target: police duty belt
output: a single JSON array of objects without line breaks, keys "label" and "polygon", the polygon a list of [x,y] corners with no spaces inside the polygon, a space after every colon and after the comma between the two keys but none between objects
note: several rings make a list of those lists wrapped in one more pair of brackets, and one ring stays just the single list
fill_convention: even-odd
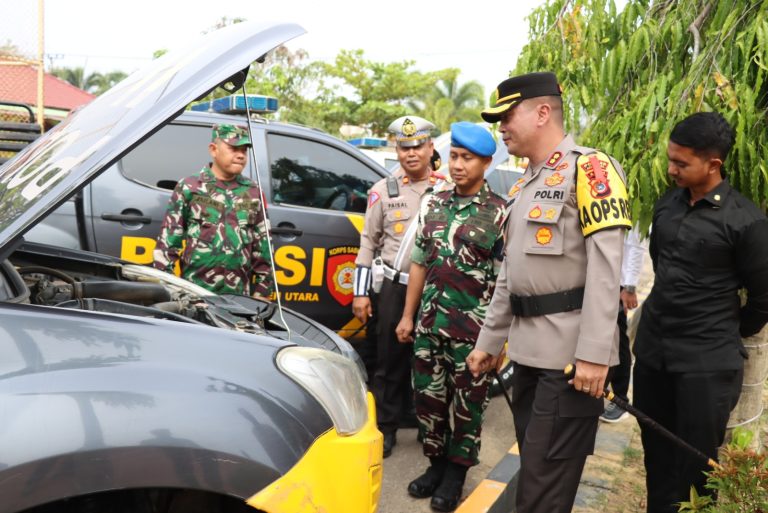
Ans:
[{"label": "police duty belt", "polygon": [[584,287],[580,287],[564,291],[541,295],[533,296],[518,296],[510,293],[510,298],[511,308],[513,315],[521,317],[530,317],[546,315],[580,309],[583,303]]}]

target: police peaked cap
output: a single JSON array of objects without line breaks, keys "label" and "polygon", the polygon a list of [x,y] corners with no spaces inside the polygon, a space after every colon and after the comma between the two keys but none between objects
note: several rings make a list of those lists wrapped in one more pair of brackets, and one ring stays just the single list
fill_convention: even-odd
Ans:
[{"label": "police peaked cap", "polygon": [[495,123],[499,121],[504,112],[526,99],[543,96],[560,96],[562,92],[555,74],[550,72],[537,72],[517,76],[507,79],[500,83],[496,90],[496,100],[494,105],[482,111],[481,116],[486,122]]},{"label": "police peaked cap", "polygon": [[496,143],[488,130],[480,126],[470,122],[457,122],[451,124],[451,146],[466,149],[478,156],[485,157],[489,157],[493,156],[496,150]]},{"label": "police peaked cap", "polygon": [[391,123],[387,130],[394,135],[398,146],[403,147],[414,147],[422,144],[429,140],[431,136],[431,132],[435,127],[435,125],[423,118],[416,116],[402,116]]}]

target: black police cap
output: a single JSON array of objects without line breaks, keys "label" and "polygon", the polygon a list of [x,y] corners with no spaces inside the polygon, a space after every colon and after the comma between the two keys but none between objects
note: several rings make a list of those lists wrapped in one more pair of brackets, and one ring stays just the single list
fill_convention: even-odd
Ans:
[{"label": "black police cap", "polygon": [[543,96],[561,96],[561,90],[555,74],[550,72],[535,72],[506,79],[498,85],[496,92],[497,99],[495,105],[482,111],[481,116],[486,122],[493,123],[498,122],[504,112],[526,99]]}]

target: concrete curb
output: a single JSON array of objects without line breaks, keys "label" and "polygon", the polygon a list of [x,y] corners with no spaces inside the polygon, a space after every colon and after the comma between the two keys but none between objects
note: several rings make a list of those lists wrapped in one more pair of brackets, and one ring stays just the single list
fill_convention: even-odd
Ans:
[{"label": "concrete curb", "polygon": [[[584,469],[574,505],[574,511],[585,510],[599,506],[602,497],[611,490],[614,482],[623,465],[626,450],[629,446],[637,423],[634,419],[629,419],[613,424],[600,423],[597,435],[594,454],[588,458]],[[518,443],[515,443],[490,472],[459,506],[455,513],[509,513],[515,511],[515,499],[520,462]]]}]

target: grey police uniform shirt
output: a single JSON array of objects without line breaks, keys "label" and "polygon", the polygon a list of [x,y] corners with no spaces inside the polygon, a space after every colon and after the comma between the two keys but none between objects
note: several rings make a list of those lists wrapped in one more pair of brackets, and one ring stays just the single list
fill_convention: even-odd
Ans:
[{"label": "grey police uniform shirt", "polygon": [[[377,250],[386,265],[392,267],[403,237],[411,223],[416,221],[422,196],[438,181],[433,172],[426,180],[412,181],[401,168],[394,175],[397,179],[399,194],[390,198],[387,188],[387,180],[383,179],[374,184],[369,191],[368,202],[361,238],[360,249],[355,262],[357,266],[370,267]],[[403,258],[399,271],[407,273],[410,267],[410,258]]]},{"label": "grey police uniform shirt", "polygon": [[[571,136],[567,136],[545,162],[533,169],[529,167],[510,193],[513,201],[507,222],[504,260],[485,322],[477,341],[476,348],[494,355],[498,354],[508,338],[508,358],[521,364],[541,369],[561,369],[578,359],[599,364],[618,365],[618,340],[617,307],[625,228],[602,229],[586,237],[582,233],[576,194],[576,162],[580,155],[595,152],[591,149],[577,146]],[[530,296],[549,294],[585,286],[582,309],[534,317],[521,317],[512,315],[509,295]],[[625,176],[619,165],[612,161],[622,180]]]}]

